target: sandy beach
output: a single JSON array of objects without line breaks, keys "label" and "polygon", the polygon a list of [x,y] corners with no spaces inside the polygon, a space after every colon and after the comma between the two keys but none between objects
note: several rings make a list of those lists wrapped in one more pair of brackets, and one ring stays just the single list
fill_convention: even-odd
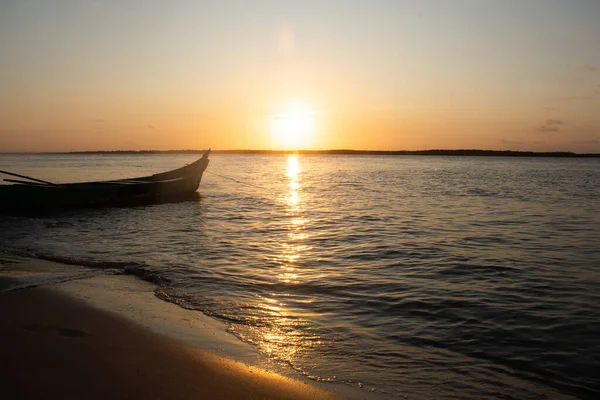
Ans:
[{"label": "sandy beach", "polygon": [[[99,399],[284,399],[340,399],[337,394],[327,392],[307,382],[286,377],[232,360],[156,332],[122,315],[104,310],[67,292],[82,294],[82,286],[59,289],[60,285],[47,285],[0,292],[0,311],[3,322],[0,327],[0,382],[4,399],[55,399],[76,398]],[[4,277],[3,285],[10,283],[10,278]],[[91,291],[102,291],[87,284]],[[128,277],[107,277],[114,280]],[[98,277],[96,281],[104,281],[105,277]]]}]

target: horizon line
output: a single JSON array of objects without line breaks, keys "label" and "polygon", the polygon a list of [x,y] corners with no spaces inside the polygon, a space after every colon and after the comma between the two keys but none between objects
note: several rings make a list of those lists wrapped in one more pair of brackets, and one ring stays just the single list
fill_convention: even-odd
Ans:
[{"label": "horizon line", "polygon": [[[310,150],[303,149],[299,150],[277,150],[255,149],[211,149],[211,152],[217,154],[300,154],[363,155],[443,155],[466,156],[504,156],[581,157],[600,157],[600,153],[577,153],[569,151],[539,151],[505,150],[461,149],[396,150],[360,150],[344,149]],[[206,149],[173,149],[171,150],[94,150],[72,151],[28,151],[0,152],[0,154],[16,155],[25,154],[102,154],[188,154],[203,153],[207,151]]]}]

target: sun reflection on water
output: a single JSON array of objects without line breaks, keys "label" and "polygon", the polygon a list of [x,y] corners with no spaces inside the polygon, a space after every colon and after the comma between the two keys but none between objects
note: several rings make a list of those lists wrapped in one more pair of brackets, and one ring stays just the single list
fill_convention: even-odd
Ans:
[{"label": "sun reflection on water", "polygon": [[287,160],[286,176],[289,180],[288,185],[289,189],[287,194],[286,201],[287,212],[290,217],[289,221],[286,225],[287,233],[287,237],[282,243],[282,253],[278,258],[281,268],[278,278],[282,283],[299,283],[299,276],[296,271],[297,263],[301,258],[302,253],[310,248],[303,243],[307,238],[307,234],[305,229],[308,221],[303,217],[302,186],[301,173],[302,171],[298,155],[288,155]]},{"label": "sun reflection on water", "polygon": [[290,189],[287,197],[289,205],[292,211],[298,211],[297,207],[300,205],[299,189],[301,188],[300,175],[301,171],[299,161],[297,155],[289,155],[287,159],[287,166],[286,175],[289,179],[289,183],[288,185]]},{"label": "sun reflection on water", "polygon": [[[293,365],[295,360],[310,348],[321,343],[321,338],[315,334],[310,322],[296,311],[286,306],[285,299],[293,294],[284,290],[261,297],[261,309],[269,316],[268,323],[257,327],[255,331],[261,339],[255,343],[261,350],[272,358],[284,361]],[[281,236],[280,251],[272,259],[278,264],[277,278],[279,282],[285,285],[301,285],[303,276],[301,268],[303,256],[311,248],[305,243],[309,236],[307,229],[310,221],[304,217],[306,194],[302,190],[302,169],[298,155],[288,155],[285,170],[287,189],[280,199],[286,213],[289,217],[283,226],[285,233]]]}]

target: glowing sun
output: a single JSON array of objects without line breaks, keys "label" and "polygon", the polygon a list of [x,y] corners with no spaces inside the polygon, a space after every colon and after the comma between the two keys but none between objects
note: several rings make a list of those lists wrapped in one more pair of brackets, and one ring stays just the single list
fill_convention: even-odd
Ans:
[{"label": "glowing sun", "polygon": [[295,107],[284,113],[273,115],[271,119],[271,131],[278,146],[282,146],[285,149],[298,149],[310,146],[312,138],[315,129],[314,124],[314,112],[308,109],[299,107]]}]

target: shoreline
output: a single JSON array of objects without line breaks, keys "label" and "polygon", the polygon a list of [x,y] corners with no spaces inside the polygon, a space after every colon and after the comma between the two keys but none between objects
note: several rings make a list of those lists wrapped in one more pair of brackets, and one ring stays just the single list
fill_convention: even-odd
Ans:
[{"label": "shoreline", "polygon": [[[224,399],[234,398],[295,399],[340,399],[349,397],[346,388],[325,388],[320,384],[288,374],[275,364],[267,361],[250,346],[225,331],[223,324],[199,312],[184,309],[155,297],[152,284],[131,276],[105,274],[102,270],[92,276],[81,276],[81,271],[90,268],[69,266],[65,268],[43,260],[0,257],[0,311],[5,321],[0,328],[0,339],[4,344],[0,350],[2,392],[13,398],[98,398],[199,398]],[[57,267],[57,281],[48,280],[48,272]],[[30,269],[37,267],[40,280],[38,285]],[[67,269],[71,271],[72,279],[64,274]]]}]

